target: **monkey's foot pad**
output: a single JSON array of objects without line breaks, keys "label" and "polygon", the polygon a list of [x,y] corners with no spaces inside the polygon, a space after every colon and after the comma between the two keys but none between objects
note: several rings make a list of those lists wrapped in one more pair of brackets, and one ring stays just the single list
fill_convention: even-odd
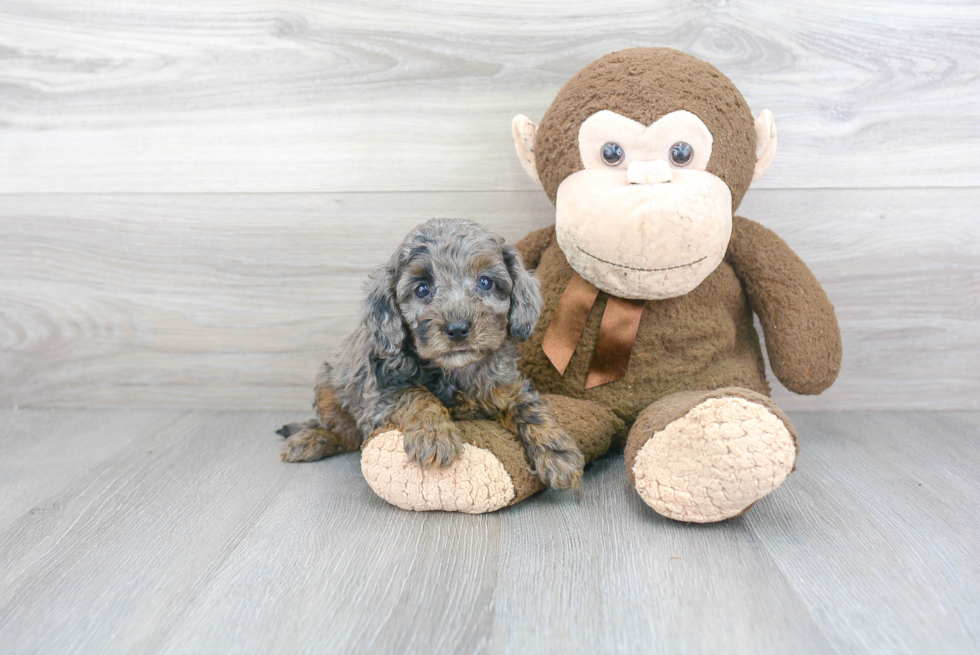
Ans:
[{"label": "monkey's foot pad", "polygon": [[509,505],[515,498],[515,486],[503,463],[488,450],[464,442],[462,453],[454,463],[445,469],[424,469],[408,458],[404,450],[402,432],[396,429],[378,434],[365,444],[362,453],[361,466],[365,479],[376,494],[388,502],[402,509],[416,511],[442,510],[477,514],[495,511]]},{"label": "monkey's foot pad", "polygon": [[[519,502],[543,490],[545,486],[533,472],[525,448],[520,439],[493,420],[476,419],[456,421],[463,444],[463,453],[452,465],[444,469],[422,469],[404,453],[402,432],[391,423],[378,429],[362,446],[362,473],[374,492],[388,502],[403,509],[417,511],[451,511],[477,514],[495,511]],[[587,462],[605,453],[615,436],[625,431],[625,425],[611,410],[594,402],[548,395],[544,396],[559,423],[576,442]]]},{"label": "monkey's foot pad", "polygon": [[797,451],[795,433],[790,423],[767,397],[762,404],[737,395],[705,399],[655,433],[640,448],[632,465],[633,484],[643,500],[659,514],[680,521],[706,523],[724,520],[738,515],[749,509],[754,503],[781,485],[794,467]]}]

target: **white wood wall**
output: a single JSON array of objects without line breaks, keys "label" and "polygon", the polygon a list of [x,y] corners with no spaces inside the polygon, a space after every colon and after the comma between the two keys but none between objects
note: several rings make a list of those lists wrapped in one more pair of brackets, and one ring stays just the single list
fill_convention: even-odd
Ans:
[{"label": "white wood wall", "polygon": [[626,47],[660,45],[679,48],[714,63],[736,81],[754,110],[772,109],[779,129],[779,152],[767,176],[749,192],[739,213],[775,228],[811,265],[837,307],[845,342],[843,373],[834,388],[818,398],[799,398],[777,388],[776,396],[785,408],[980,408],[980,6],[972,2],[781,2],[548,0],[544,2],[290,2],[0,0],[0,406],[146,406],[307,408],[318,359],[354,324],[362,280],[414,224],[434,216],[476,218],[512,240],[553,220],[552,205],[524,176],[510,142],[510,117],[522,112],[538,120],[561,85],[582,66],[603,54]]}]

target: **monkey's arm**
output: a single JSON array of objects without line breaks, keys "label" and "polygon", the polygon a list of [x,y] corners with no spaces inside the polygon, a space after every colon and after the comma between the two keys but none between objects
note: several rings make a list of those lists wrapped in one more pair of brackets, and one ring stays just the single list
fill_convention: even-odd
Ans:
[{"label": "monkey's arm", "polygon": [[540,261],[541,256],[544,251],[553,241],[555,236],[555,224],[549,226],[535,231],[528,234],[514,245],[520,254],[526,267],[530,269],[536,268]]},{"label": "monkey's arm", "polygon": [[746,289],[752,310],[759,316],[763,330],[771,367],[779,380],[790,390],[800,394],[818,394],[830,386],[838,376],[842,350],[840,333],[833,307],[823,289],[810,270],[782,239],[758,223],[736,216],[733,220],[733,230],[726,257]]}]

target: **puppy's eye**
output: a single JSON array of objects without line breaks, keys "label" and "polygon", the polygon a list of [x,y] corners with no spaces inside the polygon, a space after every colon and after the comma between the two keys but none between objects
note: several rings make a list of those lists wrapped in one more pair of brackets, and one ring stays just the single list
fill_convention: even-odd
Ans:
[{"label": "puppy's eye", "polygon": [[601,150],[601,157],[606,164],[610,166],[615,166],[621,163],[624,159],[625,153],[622,147],[618,143],[609,142],[604,145]]},{"label": "puppy's eye", "polygon": [[414,291],[415,295],[419,298],[426,298],[430,293],[430,287],[426,284],[423,283],[416,286]]},{"label": "puppy's eye", "polygon": [[478,288],[482,291],[491,291],[494,287],[494,282],[489,278],[485,276],[481,276],[478,281]]},{"label": "puppy's eye", "polygon": [[683,142],[678,142],[671,146],[669,153],[670,160],[675,166],[682,167],[690,163],[693,157],[693,149],[689,143],[681,141]]}]

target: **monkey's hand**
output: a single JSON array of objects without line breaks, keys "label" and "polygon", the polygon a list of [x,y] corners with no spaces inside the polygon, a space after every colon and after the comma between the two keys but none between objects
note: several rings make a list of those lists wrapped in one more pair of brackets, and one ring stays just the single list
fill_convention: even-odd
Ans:
[{"label": "monkey's hand", "polygon": [[840,370],[842,351],[841,336],[833,305],[814,275],[785,242],[768,229],[747,219],[736,216],[733,220],[733,230],[728,252],[728,260],[745,287],[752,309],[759,316],[772,369],[778,379],[791,391],[801,394],[818,394],[830,386],[836,379]]},{"label": "monkey's hand", "polygon": [[445,468],[451,465],[463,451],[463,447],[458,428],[449,420],[415,423],[402,427],[404,443],[404,449],[409,459],[414,461],[424,468],[436,467]]}]

